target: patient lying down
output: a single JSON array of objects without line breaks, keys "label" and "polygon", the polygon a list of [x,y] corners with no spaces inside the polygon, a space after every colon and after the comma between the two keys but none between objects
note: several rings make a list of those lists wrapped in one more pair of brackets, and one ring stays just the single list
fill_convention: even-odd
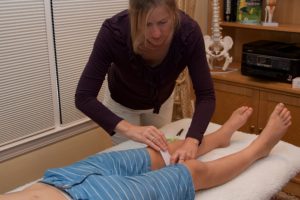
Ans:
[{"label": "patient lying down", "polygon": [[[164,161],[160,153],[150,148],[144,148],[111,152],[98,154],[63,168],[50,169],[45,174],[42,181],[34,184],[28,188],[22,191],[3,195],[0,195],[0,200],[36,199],[45,200],[65,200],[69,199],[114,200],[150,199],[179,200],[193,200],[195,196],[195,191],[212,187],[217,186],[229,181],[241,173],[257,160],[267,156],[273,148],[283,136],[291,124],[291,116],[289,110],[281,103],[277,105],[272,113],[266,126],[262,132],[249,146],[238,152],[213,161],[203,162],[196,160],[180,160],[178,164],[166,166]],[[234,111],[231,116],[224,125],[214,132],[205,136],[198,150],[198,157],[216,148],[223,148],[229,145],[232,134],[244,124],[252,113],[252,108],[243,106]],[[181,146],[183,142],[179,140],[169,144],[168,151],[171,153]]]}]

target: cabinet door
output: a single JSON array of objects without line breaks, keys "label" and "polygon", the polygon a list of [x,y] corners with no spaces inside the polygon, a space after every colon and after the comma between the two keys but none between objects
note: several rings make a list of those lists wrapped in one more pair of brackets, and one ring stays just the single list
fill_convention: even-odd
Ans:
[{"label": "cabinet door", "polygon": [[283,138],[283,140],[290,143],[295,145],[300,146],[300,127],[298,123],[300,122],[300,100],[299,96],[295,96],[284,94],[275,93],[269,92],[261,92],[260,98],[259,119],[260,119],[258,123],[260,129],[262,129],[265,125],[271,112],[272,112],[277,103],[281,102],[284,103],[291,112],[292,116],[292,124],[287,133]]},{"label": "cabinet door", "polygon": [[215,84],[216,100],[216,109],[211,121],[219,124],[223,124],[230,116],[232,112],[236,109],[241,106],[251,106],[254,110],[252,115],[248,121],[240,130],[246,132],[251,133],[255,133],[256,129],[257,119],[258,115],[258,111],[259,91],[249,88],[244,87],[237,85],[229,84],[226,82],[221,82],[215,81],[214,86]]}]

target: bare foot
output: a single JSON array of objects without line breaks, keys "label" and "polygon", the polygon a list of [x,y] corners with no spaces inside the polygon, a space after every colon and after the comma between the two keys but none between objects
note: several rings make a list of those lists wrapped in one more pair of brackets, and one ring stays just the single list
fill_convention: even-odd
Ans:
[{"label": "bare foot", "polygon": [[263,148],[261,151],[261,156],[263,157],[268,155],[272,149],[281,139],[285,134],[289,126],[292,124],[290,111],[281,103],[278,103],[270,116],[267,124],[265,128],[254,142],[254,143],[258,143]]},{"label": "bare foot", "polygon": [[224,123],[220,129],[220,134],[224,135],[225,136],[224,141],[224,145],[223,143],[222,147],[225,147],[229,145],[232,134],[240,128],[246,123],[248,119],[251,115],[253,111],[254,110],[250,107],[246,106],[242,106],[234,111],[231,115],[229,119]]}]

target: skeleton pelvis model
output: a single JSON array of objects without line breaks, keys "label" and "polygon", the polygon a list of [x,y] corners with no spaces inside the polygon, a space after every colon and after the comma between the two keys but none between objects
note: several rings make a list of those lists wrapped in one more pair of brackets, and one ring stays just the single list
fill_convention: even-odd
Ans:
[{"label": "skeleton pelvis model", "polygon": [[219,15],[219,0],[213,0],[212,6],[213,6],[212,27],[212,36],[206,35],[204,37],[205,47],[207,60],[210,68],[212,71],[213,67],[214,60],[221,61],[221,60],[225,60],[223,65],[222,70],[226,71],[229,65],[232,61],[233,60],[231,56],[229,55],[228,51],[232,48],[233,44],[233,39],[229,36],[222,37]]}]

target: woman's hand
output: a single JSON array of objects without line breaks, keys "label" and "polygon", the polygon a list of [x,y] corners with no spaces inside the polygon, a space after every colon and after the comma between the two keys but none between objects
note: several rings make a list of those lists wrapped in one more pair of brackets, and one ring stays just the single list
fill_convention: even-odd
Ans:
[{"label": "woman's hand", "polygon": [[189,138],[189,137],[185,139],[184,144],[171,155],[171,158],[170,163],[173,164],[178,163],[182,163],[186,160],[194,159],[197,157],[197,153],[199,142],[197,139],[191,138]]},{"label": "woman's hand", "polygon": [[124,120],[123,120],[117,125],[116,130],[117,132],[123,134],[127,137],[135,141],[143,143],[149,146],[158,151],[163,150],[163,151],[167,150],[167,141],[164,135],[160,130],[153,126],[139,126],[133,125],[129,123]]}]

